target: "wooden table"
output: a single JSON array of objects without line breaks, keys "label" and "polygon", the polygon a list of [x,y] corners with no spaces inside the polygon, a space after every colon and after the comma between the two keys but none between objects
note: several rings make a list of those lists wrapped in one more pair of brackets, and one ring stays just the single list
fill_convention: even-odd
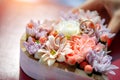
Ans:
[{"label": "wooden table", "polygon": [[[58,17],[61,10],[63,10],[65,11],[69,9],[64,6],[61,6],[56,4],[43,1],[42,1],[38,3],[24,3],[11,0],[5,0],[0,2],[0,80],[19,80],[17,79],[24,80],[31,80],[31,78],[26,75],[21,69],[19,65],[20,46],[19,41],[20,43],[20,38],[25,31],[26,23],[28,23],[31,19],[36,20],[54,19]],[[120,64],[117,63],[120,63],[120,32],[114,40],[110,48],[112,51],[111,55],[113,56],[113,64],[115,64],[120,67]],[[120,76],[120,70],[116,70],[117,75],[115,76],[110,76],[109,74],[109,78],[112,80],[119,80]]]}]

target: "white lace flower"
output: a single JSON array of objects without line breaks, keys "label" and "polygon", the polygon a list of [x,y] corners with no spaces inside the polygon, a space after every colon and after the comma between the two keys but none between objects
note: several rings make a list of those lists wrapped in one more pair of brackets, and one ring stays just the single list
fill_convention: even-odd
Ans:
[{"label": "white lace flower", "polygon": [[46,49],[40,49],[37,54],[34,55],[38,55],[42,53],[44,54],[40,57],[40,62],[43,63],[47,62],[48,66],[50,66],[54,64],[56,60],[59,62],[63,62],[67,59],[65,59],[65,55],[73,51],[70,49],[70,46],[67,42],[66,44],[66,39],[64,38],[57,37],[57,38],[53,36],[49,36],[48,41],[46,43]]}]

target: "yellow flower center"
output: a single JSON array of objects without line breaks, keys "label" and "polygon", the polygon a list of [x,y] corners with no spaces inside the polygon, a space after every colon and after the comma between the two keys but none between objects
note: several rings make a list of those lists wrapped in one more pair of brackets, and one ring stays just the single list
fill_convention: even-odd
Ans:
[{"label": "yellow flower center", "polygon": [[53,56],[54,54],[55,56],[56,52],[55,50],[51,50],[50,52]]}]

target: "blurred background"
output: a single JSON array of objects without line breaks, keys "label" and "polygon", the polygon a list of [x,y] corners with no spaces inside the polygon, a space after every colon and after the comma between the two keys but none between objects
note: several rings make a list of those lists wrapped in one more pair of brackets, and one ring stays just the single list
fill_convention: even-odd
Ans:
[{"label": "blurred background", "polygon": [[72,8],[72,7],[76,7],[83,3],[86,0],[0,0],[0,80],[18,80],[21,71],[19,67],[21,66],[19,66],[20,48],[20,39],[22,35],[25,31],[26,24],[32,19],[35,20],[55,19],[56,18],[59,16],[61,11],[66,11]]}]

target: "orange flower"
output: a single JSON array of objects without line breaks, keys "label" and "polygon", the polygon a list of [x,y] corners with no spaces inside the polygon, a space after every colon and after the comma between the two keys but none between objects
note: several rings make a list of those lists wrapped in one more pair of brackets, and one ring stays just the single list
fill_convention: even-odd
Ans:
[{"label": "orange flower", "polygon": [[[73,36],[71,37],[71,41],[69,41],[69,42],[72,47],[71,47],[74,52],[66,55],[67,60],[66,61],[68,64],[73,65],[77,62],[77,63],[81,63],[84,59],[85,61],[85,58],[88,52],[92,49],[94,49],[94,48],[96,44],[95,45],[95,40],[87,35],[85,34],[86,35],[78,36]],[[74,61],[71,61],[72,60]]]},{"label": "orange flower", "polygon": [[93,69],[94,68],[90,65],[86,65],[84,68],[84,71],[87,73],[92,73]]}]

